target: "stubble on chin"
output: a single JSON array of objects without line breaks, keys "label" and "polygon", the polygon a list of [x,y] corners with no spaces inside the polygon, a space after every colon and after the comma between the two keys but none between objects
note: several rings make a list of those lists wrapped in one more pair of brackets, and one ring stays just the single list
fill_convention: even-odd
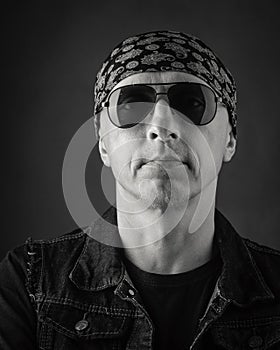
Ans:
[{"label": "stubble on chin", "polygon": [[171,196],[171,192],[170,189],[165,188],[164,190],[157,191],[157,192],[152,203],[151,204],[150,209],[156,209],[160,211],[162,213],[164,213],[169,205],[171,204],[170,200]]},{"label": "stubble on chin", "polygon": [[143,203],[147,203],[147,209],[157,210],[161,213],[164,213],[167,209],[169,207],[173,209],[179,209],[185,206],[185,205],[188,200],[187,195],[182,189],[171,187],[171,183],[169,180],[165,183],[152,188],[147,187],[147,188],[142,189],[140,196]]}]

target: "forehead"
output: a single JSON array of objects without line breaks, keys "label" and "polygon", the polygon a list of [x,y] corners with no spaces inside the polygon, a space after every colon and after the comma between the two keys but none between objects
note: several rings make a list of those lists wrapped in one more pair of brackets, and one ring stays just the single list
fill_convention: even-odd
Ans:
[{"label": "forehead", "polygon": [[192,82],[201,83],[207,86],[209,86],[205,81],[194,75],[186,72],[166,71],[168,72],[149,72],[137,73],[127,77],[116,84],[113,90],[117,88],[125,85],[136,84],[144,83],[149,84],[166,83],[179,82]]}]

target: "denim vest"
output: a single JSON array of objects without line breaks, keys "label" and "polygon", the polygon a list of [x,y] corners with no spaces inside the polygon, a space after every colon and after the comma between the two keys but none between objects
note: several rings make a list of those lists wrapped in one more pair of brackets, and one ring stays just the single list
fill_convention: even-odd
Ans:
[{"label": "denim vest", "polygon": [[[146,310],[137,291],[127,273],[121,258],[120,249],[100,243],[89,235],[87,230],[77,230],[53,240],[33,241],[30,237],[26,243],[27,278],[26,286],[37,315],[37,338],[38,348],[46,350],[101,349],[151,350],[153,343],[154,325]],[[219,248],[223,263],[222,271],[203,317],[200,320],[196,335],[190,348],[191,350],[200,349],[280,349],[280,252],[260,245],[247,239],[241,238],[221,213],[216,209],[215,216],[215,239]],[[114,222],[116,214],[111,208],[103,217]],[[97,224],[98,232],[102,231],[102,224]]]}]

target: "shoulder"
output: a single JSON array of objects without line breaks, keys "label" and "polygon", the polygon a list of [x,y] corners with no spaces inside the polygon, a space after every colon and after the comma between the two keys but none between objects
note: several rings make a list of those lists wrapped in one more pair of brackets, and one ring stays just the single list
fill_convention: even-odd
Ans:
[{"label": "shoulder", "polygon": [[65,280],[79,257],[83,249],[87,234],[84,229],[77,229],[51,239],[34,240],[30,236],[24,244],[18,246],[9,251],[0,263],[0,299],[5,290],[21,290],[24,295],[28,295],[33,303],[34,296],[40,289],[43,281],[61,281]]},{"label": "shoulder", "polygon": [[8,252],[0,264],[1,269],[11,269],[11,268],[22,271],[25,275],[28,270],[28,264],[35,262],[38,266],[42,260],[42,259],[47,260],[51,259],[53,264],[58,260],[61,262],[63,258],[64,258],[78,254],[82,247],[87,236],[86,229],[77,228],[71,231],[50,239],[33,239],[32,237],[28,237],[24,243],[15,247]]},{"label": "shoulder", "polygon": [[31,239],[33,238],[28,238],[32,243],[32,244],[49,246],[53,246],[66,244],[70,244],[74,242],[77,242],[85,237],[87,230],[86,228],[77,228],[73,230],[56,236],[52,238],[36,240]]},{"label": "shoulder", "polygon": [[250,254],[249,255],[256,266],[261,273],[265,281],[274,293],[280,297],[280,251],[276,249],[263,245],[251,240],[246,238],[242,238],[242,239]]},{"label": "shoulder", "polygon": [[55,237],[48,239],[35,240],[34,241],[32,237],[29,237],[25,243],[28,247],[33,246],[37,247],[40,246],[44,251],[61,249],[64,247],[70,249],[74,249],[81,244],[83,244],[84,241],[87,236],[87,229],[77,228],[72,231],[58,235]]},{"label": "shoulder", "polygon": [[262,259],[267,260],[273,263],[274,262],[280,262],[280,251],[276,249],[258,243],[247,238],[242,238],[242,239],[250,253],[257,259]]}]

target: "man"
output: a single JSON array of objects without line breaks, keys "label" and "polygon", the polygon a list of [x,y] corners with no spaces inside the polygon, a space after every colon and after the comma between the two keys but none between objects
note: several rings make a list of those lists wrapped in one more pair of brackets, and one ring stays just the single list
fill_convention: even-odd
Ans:
[{"label": "man", "polygon": [[27,240],[26,244],[10,252],[1,264],[0,304],[1,308],[1,347],[5,349],[138,349],[280,349],[280,312],[279,252],[240,237],[222,214],[215,209],[216,186],[222,163],[231,161],[236,149],[236,88],[231,74],[213,52],[197,38],[180,32],[158,31],[141,34],[128,38],[118,45],[107,58],[97,76],[95,87],[95,123],[101,157],[104,164],[112,169],[116,183],[116,208],[112,207],[93,226],[47,241]]}]

